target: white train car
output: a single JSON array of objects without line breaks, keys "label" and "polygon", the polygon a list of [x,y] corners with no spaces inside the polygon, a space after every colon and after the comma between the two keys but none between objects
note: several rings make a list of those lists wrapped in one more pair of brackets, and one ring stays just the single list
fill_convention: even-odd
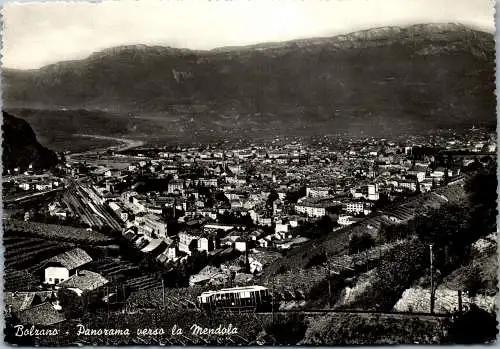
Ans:
[{"label": "white train car", "polygon": [[243,310],[266,310],[270,309],[272,301],[272,295],[268,288],[257,285],[252,286],[247,286],[222,289],[217,291],[211,291],[203,292],[198,298],[198,302],[203,309],[210,310],[226,309]]}]

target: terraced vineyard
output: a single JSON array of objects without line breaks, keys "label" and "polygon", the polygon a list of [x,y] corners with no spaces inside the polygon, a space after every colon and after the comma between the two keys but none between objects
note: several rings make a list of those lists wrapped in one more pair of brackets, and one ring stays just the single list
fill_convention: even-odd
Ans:
[{"label": "terraced vineyard", "polygon": [[[196,287],[182,288],[165,288],[165,308],[170,309],[189,309],[196,308],[196,304],[197,297],[203,292],[208,290],[208,288],[194,286]],[[161,287],[157,287],[146,290],[140,290],[132,293],[127,301],[130,309],[134,309],[155,308],[159,308],[163,307],[163,291]]]},{"label": "terraced vineyard", "polygon": [[328,259],[325,265],[314,266],[306,269],[293,270],[289,270],[283,273],[272,276],[265,276],[260,280],[260,284],[274,289],[278,299],[283,300],[287,300],[307,298],[311,290],[330,275],[337,275],[342,276],[350,274],[360,269],[373,267],[374,263],[395,247],[404,243],[404,240],[382,245],[356,254],[350,255],[335,256]]},{"label": "terraced vineyard", "polygon": [[36,290],[36,285],[40,282],[37,278],[27,271],[23,270],[18,270],[6,268],[4,272],[4,291],[12,291],[12,292],[21,290],[27,291]]},{"label": "terraced vineyard", "polygon": [[87,268],[91,269],[96,272],[102,275],[106,278],[111,281],[117,282],[121,282],[132,274],[139,274],[139,267],[131,262],[118,259],[113,259],[109,258],[93,262]]},{"label": "terraced vineyard", "polygon": [[114,239],[101,233],[86,230],[82,228],[78,228],[53,224],[48,224],[10,219],[4,219],[3,224],[4,232],[9,232],[15,234],[19,237],[28,236],[35,236],[43,239],[47,239],[73,243],[85,243],[91,245],[100,245],[113,243]]},{"label": "terraced vineyard", "polygon": [[[263,273],[266,278],[272,275],[280,274],[284,270],[294,270],[304,269],[307,264],[319,251],[323,251],[331,255],[339,255],[347,254],[349,240],[352,235],[361,235],[366,233],[376,236],[383,223],[392,224],[394,219],[400,222],[404,222],[413,218],[418,214],[432,208],[437,208],[451,200],[456,201],[461,199],[465,199],[465,192],[460,184],[440,188],[439,191],[426,193],[415,196],[408,199],[403,202],[390,206],[357,223],[338,230],[316,239],[307,242],[287,252],[285,256],[277,260],[265,268]],[[449,200],[447,196],[451,196]]]},{"label": "terraced vineyard", "polygon": [[4,234],[4,264],[6,268],[19,270],[26,269],[31,273],[36,273],[40,266],[40,262],[46,259],[72,248],[74,244],[57,241],[52,241],[37,237],[25,236],[27,237],[20,237],[16,235],[11,231],[6,231]]}]

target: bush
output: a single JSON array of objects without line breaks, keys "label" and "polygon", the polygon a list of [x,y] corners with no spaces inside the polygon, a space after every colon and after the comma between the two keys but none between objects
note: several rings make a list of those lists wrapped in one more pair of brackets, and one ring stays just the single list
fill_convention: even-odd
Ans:
[{"label": "bush", "polygon": [[286,345],[296,345],[304,337],[307,327],[305,320],[304,314],[285,314],[286,318],[282,320],[279,319],[273,323],[267,324],[265,325],[265,329],[266,333],[274,338],[276,342],[275,344]]},{"label": "bush", "polygon": [[446,340],[447,343],[460,344],[484,344],[493,342],[496,338],[498,332],[496,318],[494,314],[491,314],[481,309],[474,305],[471,305],[471,309],[455,320],[448,333]]},{"label": "bush", "polygon": [[350,254],[357,253],[371,248],[375,246],[375,239],[368,233],[364,233],[361,235],[353,235],[350,240],[349,243],[349,250]]},{"label": "bush", "polygon": [[305,270],[314,266],[321,265],[327,262],[327,257],[325,252],[320,252],[322,253],[319,253],[310,258],[306,265],[305,266]]}]

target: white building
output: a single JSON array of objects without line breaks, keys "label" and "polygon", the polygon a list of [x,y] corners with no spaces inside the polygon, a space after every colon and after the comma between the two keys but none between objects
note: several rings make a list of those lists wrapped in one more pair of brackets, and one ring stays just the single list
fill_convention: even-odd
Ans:
[{"label": "white building", "polygon": [[342,226],[345,226],[350,225],[356,222],[357,221],[353,220],[353,217],[348,215],[340,215],[338,218],[337,223]]},{"label": "white building", "polygon": [[329,189],[326,187],[307,187],[306,190],[306,196],[316,198],[325,198],[329,196]]},{"label": "white building", "polygon": [[244,252],[247,250],[247,242],[245,241],[237,240],[239,241],[235,241],[235,245],[234,247],[237,251]]},{"label": "white building", "polygon": [[362,213],[366,215],[371,213],[371,210],[370,205],[362,201],[352,201],[344,204],[344,211],[348,213],[355,214],[360,214]]},{"label": "white building", "polygon": [[307,204],[296,204],[295,207],[296,212],[304,214],[308,216],[309,217],[322,217],[326,215],[326,209],[323,207],[317,205]]},{"label": "white building", "polygon": [[77,269],[91,262],[92,258],[83,250],[79,248],[75,248],[75,249],[68,251],[51,258],[44,262],[45,266],[45,270],[44,272],[45,276],[44,283],[50,285],[55,285],[69,278],[76,273]]},{"label": "white building", "polygon": [[371,201],[375,201],[379,200],[379,196],[378,185],[376,184],[369,184],[368,187],[368,194],[367,199]]},{"label": "white building", "polygon": [[277,223],[275,227],[275,233],[284,232],[288,232],[288,228],[289,226],[290,225],[286,224]]}]

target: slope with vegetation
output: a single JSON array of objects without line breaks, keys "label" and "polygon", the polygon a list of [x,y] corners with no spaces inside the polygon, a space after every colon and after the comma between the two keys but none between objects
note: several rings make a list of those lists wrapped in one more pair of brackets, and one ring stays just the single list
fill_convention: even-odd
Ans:
[{"label": "slope with vegetation", "polygon": [[21,170],[26,170],[31,165],[33,169],[47,169],[57,164],[57,155],[52,151],[46,148],[39,143],[35,134],[29,124],[24,120],[18,118],[6,112],[3,112],[2,137],[2,158],[3,172],[17,168]]}]

